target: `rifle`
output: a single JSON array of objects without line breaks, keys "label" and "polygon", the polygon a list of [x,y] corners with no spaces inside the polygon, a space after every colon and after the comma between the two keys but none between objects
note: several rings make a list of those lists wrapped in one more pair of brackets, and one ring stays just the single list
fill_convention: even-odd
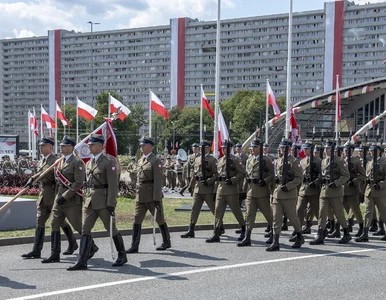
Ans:
[{"label": "rifle", "polygon": [[289,148],[288,143],[285,147],[285,149],[283,159],[282,176],[281,181],[281,185],[284,185],[289,181],[287,177],[288,177],[288,166],[289,168],[288,160],[288,156]]},{"label": "rifle", "polygon": [[330,178],[329,179],[329,183],[335,182],[334,181],[334,175],[333,177],[335,167],[334,156],[335,146],[333,142],[332,144],[330,154],[330,164],[329,168],[330,174],[329,173]]},{"label": "rifle", "polygon": [[201,152],[201,170],[202,180],[206,181],[206,163],[205,159],[206,151],[206,147],[204,143],[202,143]]},{"label": "rifle", "polygon": [[230,179],[231,178],[230,174],[231,162],[231,145],[229,141],[227,141],[226,156],[226,179]]},{"label": "rifle", "polygon": [[263,180],[264,161],[263,158],[263,144],[261,141],[260,145],[259,162],[259,180]]}]

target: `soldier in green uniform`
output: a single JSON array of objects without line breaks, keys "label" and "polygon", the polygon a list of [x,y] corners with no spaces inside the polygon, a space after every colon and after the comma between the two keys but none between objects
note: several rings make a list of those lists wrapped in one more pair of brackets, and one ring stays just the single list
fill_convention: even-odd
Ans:
[{"label": "soldier in green uniform", "polygon": [[150,137],[144,137],[141,141],[141,150],[143,154],[138,164],[137,187],[137,191],[135,205],[135,212],[131,247],[125,253],[138,253],[141,234],[141,225],[148,209],[153,216],[156,208],[156,221],[158,224],[162,235],[163,241],[162,245],[156,248],[156,250],[165,250],[171,247],[170,235],[164,217],[164,213],[162,200],[163,196],[162,190],[163,174],[162,164],[159,158],[152,153],[154,142]]},{"label": "soldier in green uniform", "polygon": [[[242,206],[242,201],[245,200],[246,196],[246,190],[247,186],[245,184],[245,176],[241,178],[238,183],[239,187],[239,205]],[[245,169],[248,157],[249,156],[242,152],[242,144],[238,143],[237,145],[236,143],[236,151],[235,156],[239,158],[241,161]]]},{"label": "soldier in green uniform", "polygon": [[129,173],[130,178],[130,182],[133,184],[135,184],[137,179],[137,165],[135,157],[132,157],[131,160],[130,164],[127,166],[127,170]]},{"label": "soldier in green uniform", "polygon": [[67,218],[73,227],[78,233],[82,234],[82,204],[83,196],[81,192],[85,178],[85,167],[83,161],[73,154],[73,151],[76,144],[75,140],[65,136],[60,144],[61,152],[64,157],[55,171],[55,178],[57,182],[55,193],[55,199],[52,210],[51,230],[51,255],[46,259],[42,260],[42,263],[51,263],[60,261],[60,252],[61,248],[60,233],[60,226],[66,218]]},{"label": "soldier in green uniform", "polygon": [[[39,180],[39,184],[40,190],[37,202],[37,215],[35,235],[35,239],[32,251],[26,254],[23,254],[22,257],[27,258],[41,258],[41,251],[43,247],[45,232],[45,224],[51,214],[54,202],[56,182],[55,183],[54,169],[47,173],[44,177]],[[52,138],[44,137],[39,142],[39,147],[42,158],[39,163],[38,168],[38,173],[31,177],[28,181],[25,187],[32,187],[33,182],[56,161],[56,158],[52,152],[55,142]],[[60,225],[68,240],[69,244],[68,249],[62,254],[67,255],[71,255],[78,247],[77,243],[72,230],[68,223],[63,219]]]},{"label": "soldier in green uniform", "polygon": [[195,184],[194,167],[196,158],[200,155],[199,151],[200,151],[199,145],[195,142],[192,146],[192,150],[193,152],[192,154],[188,156],[187,162],[185,163],[186,173],[185,185],[181,190],[179,193],[183,196],[184,196],[184,192],[187,188],[192,194],[194,187],[195,189]]},{"label": "soldier in green uniform", "polygon": [[214,215],[215,211],[215,202],[213,198],[214,189],[217,178],[217,159],[213,156],[209,154],[210,148],[210,144],[206,142],[201,142],[201,148],[205,148],[205,160],[203,165],[201,155],[194,159],[194,164],[193,175],[195,179],[195,184],[193,194],[193,202],[191,215],[189,229],[185,234],[181,235],[181,238],[194,238],[195,234],[194,229],[200,213],[204,201],[208,206],[210,210]]},{"label": "soldier in green uniform", "polygon": [[172,161],[172,157],[169,155],[168,154],[166,162],[164,165],[165,171],[166,169],[167,183],[167,188],[172,192],[174,192],[175,186],[176,184],[174,168],[175,163]]},{"label": "soldier in green uniform", "polygon": [[30,167],[28,161],[25,156],[26,155],[22,155],[22,156],[18,163],[18,173],[21,175],[23,175],[26,170],[31,168]]},{"label": "soldier in green uniform", "polygon": [[177,159],[177,163],[175,163],[174,167],[175,175],[176,173],[177,182],[176,186],[180,188],[180,189],[184,187],[185,185],[182,174],[183,172],[183,161],[181,159]]},{"label": "soldier in green uniform", "polygon": [[[363,234],[354,241],[359,242],[368,242],[369,240],[368,236],[369,228],[372,222],[372,218],[374,214],[375,206],[378,208],[380,220],[386,220],[386,203],[385,199],[386,195],[386,159],[383,157],[381,157],[381,149],[380,145],[374,144],[370,148],[370,153],[372,160],[367,163],[366,170],[366,179],[365,200],[366,212],[365,216]],[[386,235],[381,239],[386,241]]]},{"label": "soldier in green uniform", "polygon": [[[260,158],[260,151],[259,147],[261,142],[257,139],[252,142],[253,154],[247,161],[246,166],[246,181],[247,187],[246,210],[245,218],[246,220],[246,231],[245,238],[236,245],[240,247],[247,246],[251,246],[251,233],[255,224],[256,213],[258,209],[262,212],[268,223],[272,226],[272,211],[270,205],[270,193],[269,184],[274,178],[274,169],[272,161],[268,156],[264,155]],[[268,244],[272,243],[272,238],[267,241]]]},{"label": "soldier in green uniform", "polygon": [[[210,238],[206,240],[207,243],[220,242],[221,228],[224,215],[227,204],[229,206],[235,216],[241,227],[241,234],[239,238],[240,241],[244,239],[245,235],[245,221],[239,205],[239,189],[238,184],[241,178],[245,177],[245,169],[240,159],[229,153],[229,158],[225,154],[219,161],[217,167],[219,177],[218,178],[218,184],[216,196],[215,213],[215,218],[214,233]],[[222,144],[223,152],[232,145],[228,140]],[[229,163],[228,165],[229,169],[227,171],[227,159],[229,159]]]},{"label": "soldier in green uniform", "polygon": [[265,250],[270,251],[276,251],[280,250],[279,238],[282,228],[284,211],[293,225],[296,235],[295,236],[295,242],[292,246],[292,248],[300,248],[302,244],[304,244],[300,222],[296,213],[297,189],[298,185],[302,183],[303,179],[302,169],[300,165],[293,156],[288,154],[288,148],[291,147],[291,142],[285,139],[284,138],[280,144],[280,150],[282,157],[278,158],[276,168],[276,180],[277,184],[273,193],[272,203],[273,219],[273,243]]},{"label": "soldier in green uniform", "polygon": [[[73,271],[87,269],[87,261],[94,255],[93,242],[91,236],[91,231],[99,217],[106,230],[112,235],[115,246],[118,253],[118,258],[111,266],[121,266],[127,262],[123,239],[116,226],[115,221],[115,208],[117,203],[116,199],[118,194],[118,162],[113,158],[103,154],[104,139],[103,135],[93,134],[88,141],[88,145],[93,158],[86,163],[86,191],[84,199],[83,214],[82,235],[78,260],[75,264],[66,270]],[[110,231],[110,222],[112,222],[112,234]],[[81,167],[79,163],[78,170]]]},{"label": "soldier in green uniform", "polygon": [[348,243],[351,239],[347,226],[344,214],[344,209],[342,204],[343,200],[343,185],[348,181],[350,177],[347,165],[342,158],[335,155],[331,155],[331,148],[336,145],[334,141],[328,141],[325,145],[325,157],[322,162],[321,166],[322,170],[321,178],[322,182],[322,187],[319,202],[319,208],[320,206],[318,225],[319,227],[317,237],[309,243],[312,245],[317,245],[324,244],[324,240],[326,235],[325,231],[328,209],[331,206],[333,212],[337,219],[337,222],[343,227],[344,235],[338,243],[343,244]]},{"label": "soldier in green uniform", "polygon": [[[303,173],[303,182],[300,188],[298,196],[297,208],[296,208],[298,217],[301,224],[303,224],[305,212],[307,208],[307,204],[309,204],[309,208],[311,211],[312,215],[318,216],[319,212],[319,199],[321,187],[321,184],[319,176],[321,173],[321,164],[322,160],[318,157],[311,157],[312,146],[312,142],[306,141],[303,145],[303,147],[306,157],[302,159],[300,163]],[[306,228],[303,229],[303,233],[307,234],[311,233],[312,218],[306,221]]]}]

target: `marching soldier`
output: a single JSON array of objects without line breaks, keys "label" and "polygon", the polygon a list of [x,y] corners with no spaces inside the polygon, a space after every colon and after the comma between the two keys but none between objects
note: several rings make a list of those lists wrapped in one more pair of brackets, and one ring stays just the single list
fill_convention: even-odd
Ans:
[{"label": "marching soldier", "polygon": [[183,181],[182,175],[183,171],[183,163],[181,159],[178,159],[174,166],[174,170],[176,175],[177,181],[177,185],[180,189],[181,188],[186,185],[185,184]]},{"label": "marching soldier", "polygon": [[6,157],[6,159],[3,164],[3,174],[11,174],[13,169],[13,166],[11,160],[10,162],[10,158],[7,154]]},{"label": "marching soldier", "polygon": [[[22,257],[27,258],[41,258],[41,252],[44,243],[45,229],[45,224],[51,213],[54,204],[56,183],[55,180],[54,169],[46,174],[43,178],[40,179],[39,184],[40,190],[37,202],[37,215],[35,235],[35,239],[32,251],[26,254],[23,254]],[[56,158],[52,152],[52,149],[55,142],[52,138],[44,137],[39,142],[39,147],[41,155],[43,156],[38,165],[38,173],[31,177],[28,181],[25,187],[32,187],[33,182],[56,161]],[[77,243],[72,230],[68,223],[63,219],[60,225],[68,240],[69,244],[68,248],[62,255],[71,255],[78,247]]]},{"label": "marching soldier", "polygon": [[[319,197],[321,188],[321,184],[319,176],[321,173],[321,164],[322,160],[318,157],[311,154],[312,148],[312,142],[307,141],[303,146],[306,157],[302,159],[300,163],[303,173],[303,182],[300,188],[298,197],[297,208],[297,215],[301,224],[303,224],[305,212],[307,208],[307,204],[309,204],[312,215],[318,216],[319,212]],[[305,228],[303,229],[303,233],[311,233],[312,220],[312,219],[307,219]]]},{"label": "marching soldier", "polygon": [[227,150],[225,155],[219,160],[217,167],[219,177],[218,178],[218,185],[216,197],[215,212],[215,218],[214,233],[210,238],[206,240],[207,243],[220,242],[221,228],[226,207],[228,204],[241,227],[241,234],[239,238],[240,241],[244,239],[245,235],[245,221],[239,205],[238,197],[239,191],[238,182],[239,184],[241,178],[245,177],[245,169],[240,159],[230,153],[230,149],[232,145],[228,140],[222,144],[223,151]]},{"label": "marching soldier", "polygon": [[[245,181],[245,177],[246,176],[242,177],[238,183],[239,187],[239,205],[242,206],[242,201],[245,200],[246,196],[246,188]],[[248,155],[242,152],[242,144],[238,143],[237,145],[236,143],[236,152],[235,156],[239,158],[241,161],[245,170],[247,159],[248,161]]]},{"label": "marching soldier", "polygon": [[164,166],[166,171],[167,181],[167,188],[172,190],[172,192],[174,192],[176,181],[174,169],[174,161],[173,163],[172,158],[169,154],[167,157],[167,160]]},{"label": "marching soldier", "polygon": [[156,222],[158,223],[163,239],[161,246],[157,247],[156,250],[165,250],[171,247],[170,234],[164,218],[164,213],[162,200],[163,196],[162,190],[163,174],[163,169],[160,159],[152,153],[154,142],[150,137],[144,137],[141,141],[141,150],[143,154],[138,164],[137,186],[137,190],[135,206],[135,212],[131,247],[125,253],[138,253],[141,234],[141,225],[148,209],[152,215],[156,212]]},{"label": "marching soldier", "polygon": [[272,205],[273,217],[273,243],[265,250],[270,251],[280,251],[279,237],[282,229],[283,216],[285,211],[293,226],[296,234],[295,237],[295,242],[292,246],[292,248],[300,248],[303,243],[304,245],[304,239],[302,235],[302,231],[299,219],[296,213],[297,189],[298,185],[302,183],[303,179],[302,169],[300,165],[293,156],[288,154],[288,148],[292,146],[290,141],[283,139],[280,145],[280,150],[282,157],[278,158],[276,168],[277,183],[273,195]]},{"label": "marching soldier", "polygon": [[[104,139],[103,135],[93,134],[90,138],[88,144],[91,154],[93,154],[93,158],[87,162],[86,169],[86,192],[84,201],[83,212],[82,237],[81,238],[79,255],[78,260],[75,264],[67,269],[70,271],[87,269],[87,261],[96,253],[93,249],[94,245],[91,236],[91,232],[98,218],[100,218],[105,228],[113,239],[118,255],[117,259],[111,266],[121,266],[127,262],[127,258],[123,239],[116,226],[115,219],[115,208],[117,203],[116,199],[118,194],[118,165],[116,160],[103,154]],[[112,233],[110,231],[111,221],[112,223]],[[77,168],[80,170],[80,163]]]},{"label": "marching soldier", "polygon": [[[250,237],[255,223],[256,213],[258,209],[262,212],[268,223],[272,226],[272,211],[270,205],[270,193],[269,184],[274,178],[274,170],[272,160],[267,156],[262,154],[259,148],[261,142],[257,139],[252,142],[253,152],[253,156],[248,159],[246,165],[246,181],[247,187],[246,210],[245,218],[246,220],[246,231],[245,238],[236,245],[240,247],[247,246],[251,246],[251,242]],[[272,243],[272,236],[266,243]]]},{"label": "marching soldier", "polygon": [[203,164],[202,159],[202,155],[194,159],[194,164],[193,175],[195,179],[195,184],[193,194],[193,202],[191,215],[189,229],[185,234],[181,235],[181,238],[195,238],[195,233],[194,229],[200,213],[203,203],[206,202],[211,212],[215,215],[215,202],[213,196],[215,185],[217,178],[217,159],[213,156],[209,154],[210,148],[210,144],[206,142],[202,142],[201,147],[205,151],[203,156],[205,157]]},{"label": "marching soldier", "polygon": [[64,221],[67,218],[73,227],[78,233],[82,234],[82,203],[83,195],[81,192],[85,177],[85,169],[83,161],[73,154],[73,152],[76,142],[69,137],[65,136],[60,144],[61,152],[64,158],[55,170],[55,176],[57,183],[55,191],[55,199],[52,210],[51,230],[51,255],[46,259],[42,260],[42,263],[51,263],[60,261],[61,240],[60,239],[60,226]]},{"label": "marching soldier", "polygon": [[[365,223],[362,235],[354,240],[357,242],[369,242],[368,234],[370,225],[371,227],[372,217],[374,214],[375,206],[378,208],[380,220],[386,220],[386,205],[385,201],[386,193],[386,159],[381,156],[381,148],[378,144],[373,144],[370,148],[370,153],[372,160],[367,163],[366,169],[366,173],[367,183],[365,191],[365,204],[366,206]],[[386,241],[386,235],[381,239]]]},{"label": "marching soldier", "polygon": [[319,208],[320,206],[318,225],[319,227],[317,237],[309,243],[312,245],[317,245],[324,244],[326,223],[327,216],[329,207],[331,207],[334,215],[335,215],[339,224],[343,227],[344,235],[338,243],[343,244],[348,243],[351,239],[347,226],[344,214],[344,209],[342,204],[343,192],[343,186],[350,178],[349,172],[346,164],[343,159],[335,155],[332,149],[336,144],[332,141],[328,141],[325,145],[325,158],[323,159],[321,167],[322,171],[321,177],[322,185],[319,202]]},{"label": "marching soldier", "polygon": [[18,163],[17,170],[18,168],[18,173],[21,175],[23,175],[25,171],[26,170],[30,168],[28,161],[23,154],[22,156]]},{"label": "marching soldier", "polygon": [[129,172],[130,180],[132,184],[135,184],[137,179],[137,166],[135,157],[133,157],[131,158],[131,162],[127,167],[127,171]]},{"label": "marching soldier", "polygon": [[192,154],[188,156],[188,159],[184,167],[185,168],[187,169],[186,172],[187,177],[185,179],[185,185],[181,190],[179,193],[183,196],[184,196],[184,192],[187,188],[192,193],[193,188],[194,190],[195,184],[194,168],[196,159],[199,155],[199,146],[196,142],[192,145],[192,149],[193,153]]}]

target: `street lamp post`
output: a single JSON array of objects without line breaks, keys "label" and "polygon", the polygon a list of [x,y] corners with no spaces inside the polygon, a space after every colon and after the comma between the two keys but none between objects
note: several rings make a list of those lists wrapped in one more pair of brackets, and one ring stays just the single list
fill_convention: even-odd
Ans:
[{"label": "street lamp post", "polygon": [[[94,107],[94,103],[93,88],[93,68],[94,64],[93,47],[93,25],[97,25],[101,23],[89,21],[86,23],[90,24],[91,34],[90,43],[91,47],[91,99],[92,99],[91,103],[92,105],[90,106]],[[95,130],[94,129],[94,122],[95,121],[91,120],[91,131]]]}]

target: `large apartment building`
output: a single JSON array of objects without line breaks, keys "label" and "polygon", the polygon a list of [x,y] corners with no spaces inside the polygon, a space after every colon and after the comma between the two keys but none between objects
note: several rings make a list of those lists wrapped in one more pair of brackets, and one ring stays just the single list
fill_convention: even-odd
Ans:
[{"label": "large apartment building", "polygon": [[[34,107],[39,116],[41,103],[50,114],[54,116],[55,102],[75,103],[76,97],[90,104],[94,103],[96,95],[104,91],[112,91],[121,95],[125,104],[143,103],[147,107],[150,88],[169,107],[198,106],[200,99],[200,84],[204,85],[205,93],[214,93],[215,86],[216,23],[187,18],[172,19],[169,25],[88,33],[79,33],[62,30],[49,31],[47,36],[30,38],[0,40],[0,122],[1,134],[19,134],[21,141],[27,141],[27,112]],[[352,1],[325,2],[324,9],[295,13],[293,18],[292,67],[292,101],[296,102],[335,89],[335,75],[339,75],[341,86],[346,86],[380,77],[386,76],[386,68],[383,62],[386,58],[386,3],[357,5]],[[230,98],[237,90],[246,89],[265,91],[267,78],[277,96],[286,94],[288,23],[288,14],[221,20],[221,54],[220,99]]]}]

